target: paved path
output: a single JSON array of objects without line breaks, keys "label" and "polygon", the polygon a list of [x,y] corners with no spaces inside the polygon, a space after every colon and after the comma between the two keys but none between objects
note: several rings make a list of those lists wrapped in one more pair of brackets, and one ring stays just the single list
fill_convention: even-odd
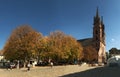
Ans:
[{"label": "paved path", "polygon": [[120,67],[98,67],[96,68],[90,69],[83,71],[82,71],[75,73],[63,75],[62,77],[120,77]]},{"label": "paved path", "polygon": [[53,68],[49,67],[39,67],[31,68],[31,70],[29,71],[26,70],[26,68],[20,69],[7,70],[5,69],[0,69],[0,77],[120,77],[120,69],[115,67],[110,67],[112,68],[108,67],[89,67],[86,65],[79,66],[77,65],[68,65],[66,66],[54,66]]},{"label": "paved path", "polygon": [[0,69],[0,77],[56,77],[61,76],[72,73],[80,71],[87,69],[90,69],[85,65],[81,66],[75,65],[69,65],[65,66],[54,66],[53,68],[49,67],[39,67],[31,68],[31,70],[29,71],[27,71],[27,68],[19,69],[8,70],[6,69]]}]

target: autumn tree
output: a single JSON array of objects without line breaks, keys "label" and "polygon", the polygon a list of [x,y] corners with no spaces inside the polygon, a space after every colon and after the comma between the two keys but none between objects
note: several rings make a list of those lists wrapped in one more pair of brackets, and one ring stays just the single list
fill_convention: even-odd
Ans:
[{"label": "autumn tree", "polygon": [[46,45],[48,45],[48,37],[46,36],[44,37],[43,37],[39,39],[38,40],[37,45],[36,43],[37,49],[36,51],[38,52],[36,54],[38,55],[36,55],[38,59],[38,64],[40,60],[44,59],[47,55],[45,54],[49,54],[44,52],[49,51],[46,49],[50,48]]},{"label": "autumn tree", "polygon": [[38,42],[38,38],[39,40],[42,36],[43,35],[39,33],[34,30],[28,25],[23,25],[18,27],[14,30],[13,31],[6,43],[6,44],[4,48],[4,54],[6,59],[11,60],[25,60],[23,61],[29,60],[36,57],[36,47],[38,46],[36,46]]},{"label": "autumn tree", "polygon": [[44,52],[45,53],[43,54],[47,53],[46,56],[47,54],[47,57],[51,58],[55,61],[58,62],[63,60],[68,61],[72,61],[76,59],[76,60],[81,59],[82,55],[82,46],[76,41],[77,40],[72,37],[63,33],[64,32],[58,31],[57,31],[50,33],[50,35],[48,37],[47,48],[45,49],[48,49]]},{"label": "autumn tree", "polygon": [[94,50],[96,49],[91,46],[86,46],[88,47],[84,47],[83,51],[84,55],[83,59],[88,62],[90,63],[93,62],[97,61],[98,54],[96,50]]}]

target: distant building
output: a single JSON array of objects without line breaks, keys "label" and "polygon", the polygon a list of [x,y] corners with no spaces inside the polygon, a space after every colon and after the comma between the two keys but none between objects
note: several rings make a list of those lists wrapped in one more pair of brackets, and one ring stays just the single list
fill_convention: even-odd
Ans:
[{"label": "distant building", "polygon": [[105,30],[104,32],[105,29],[103,21],[103,18],[102,21],[100,17],[99,16],[98,9],[97,7],[96,16],[94,17],[93,28],[93,37],[92,38],[88,38],[79,40],[77,41],[81,43],[83,47],[89,46],[93,46],[96,50],[98,53],[98,63],[102,63],[105,62],[106,57],[105,48],[106,44],[105,46]]},{"label": "distant building", "polygon": [[0,51],[0,60],[1,62],[4,58],[3,53],[4,52]]}]

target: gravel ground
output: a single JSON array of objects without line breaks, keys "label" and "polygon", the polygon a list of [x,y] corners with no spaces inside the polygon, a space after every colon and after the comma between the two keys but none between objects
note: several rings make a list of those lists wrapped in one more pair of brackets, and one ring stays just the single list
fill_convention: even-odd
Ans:
[{"label": "gravel ground", "polygon": [[28,71],[27,72],[27,68],[17,69],[10,70],[4,69],[0,69],[0,77],[120,77],[120,69],[116,67],[88,67],[88,65],[84,65],[80,66],[76,65],[68,65],[66,66],[55,66],[51,68],[52,67],[35,67],[30,69],[32,70]]},{"label": "gravel ground", "polygon": [[52,68],[50,67],[35,67],[30,69],[32,70],[28,71],[27,72],[27,68],[17,69],[10,70],[4,69],[0,69],[0,77],[57,77],[69,74],[82,71],[87,69],[91,69],[86,65],[79,66],[77,65],[68,65],[66,66],[53,66]]}]

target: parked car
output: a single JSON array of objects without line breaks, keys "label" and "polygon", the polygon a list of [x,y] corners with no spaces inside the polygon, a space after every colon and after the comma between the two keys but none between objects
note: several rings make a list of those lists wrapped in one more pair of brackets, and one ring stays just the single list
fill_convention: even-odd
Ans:
[{"label": "parked car", "polygon": [[15,63],[10,63],[10,68],[13,69],[11,68],[16,68],[16,67]]},{"label": "parked car", "polygon": [[118,63],[109,63],[109,67],[118,67],[119,66]]},{"label": "parked car", "polygon": [[36,66],[47,66],[49,63],[45,61],[46,62],[42,61],[44,62],[38,62]]}]

